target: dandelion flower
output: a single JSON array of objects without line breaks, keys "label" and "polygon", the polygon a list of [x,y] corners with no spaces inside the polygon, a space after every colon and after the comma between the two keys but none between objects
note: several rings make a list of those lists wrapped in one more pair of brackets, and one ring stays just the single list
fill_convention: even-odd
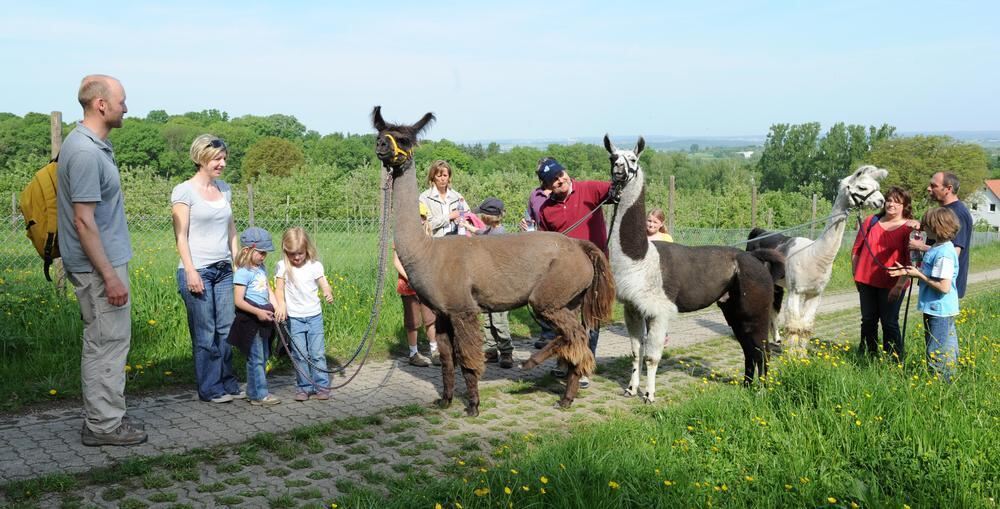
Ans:
[{"label": "dandelion flower", "polygon": [[435,509],[443,509],[441,504],[439,503],[435,503]]},{"label": "dandelion flower", "polygon": [[54,396],[55,395],[57,394],[57,390],[55,389],[50,389],[49,392],[49,394]]},{"label": "dandelion flower", "polygon": [[143,365],[141,364],[136,364],[134,369],[141,370],[143,369]]},{"label": "dandelion flower", "polygon": [[620,486],[617,482],[613,481],[609,481],[608,486],[612,489],[618,489]]},{"label": "dandelion flower", "polygon": [[489,488],[485,487],[481,488],[479,488],[473,491],[473,493],[478,497],[482,497],[489,494],[490,492]]},{"label": "dandelion flower", "polygon": [[546,476],[541,476],[540,478],[540,482],[543,484],[547,484],[549,480],[548,479]]},{"label": "dandelion flower", "polygon": [[828,497],[827,500],[830,504],[835,504],[837,503],[837,499],[833,497]]},{"label": "dandelion flower", "polygon": [[157,322],[153,319],[149,319],[147,323],[151,326],[155,326]]},{"label": "dandelion flower", "polygon": [[170,376],[174,373],[173,372],[168,370],[169,371],[165,371],[164,374],[166,376]]},{"label": "dandelion flower", "polygon": [[508,495],[512,495],[512,491],[510,487],[506,487],[505,485],[504,489],[504,493]]},{"label": "dandelion flower", "polygon": [[519,472],[517,470],[513,469],[511,469],[510,472],[515,475],[518,475]]}]

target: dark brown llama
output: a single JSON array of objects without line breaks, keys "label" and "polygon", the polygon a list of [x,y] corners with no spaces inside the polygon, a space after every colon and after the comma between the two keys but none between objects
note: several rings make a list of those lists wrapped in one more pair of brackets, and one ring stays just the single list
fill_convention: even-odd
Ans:
[{"label": "dark brown llama", "polygon": [[571,405],[579,388],[579,379],[594,372],[595,360],[588,347],[586,328],[597,327],[600,321],[609,318],[614,298],[614,285],[607,257],[593,244],[550,232],[535,232],[499,236],[430,238],[424,234],[419,221],[417,180],[412,155],[418,136],[435,118],[430,112],[413,125],[394,125],[383,120],[379,106],[372,111],[373,124],[378,133],[375,149],[384,169],[391,176],[395,250],[408,275],[411,287],[437,314],[437,338],[442,360],[443,390],[439,405],[447,408],[454,397],[455,365],[460,366],[467,388],[467,415],[478,416],[479,399],[478,382],[485,368],[479,315],[484,312],[501,312],[529,304],[536,315],[552,324],[559,335],[547,347],[534,354],[522,367],[530,370],[554,354],[570,365],[566,391],[558,404],[563,407]]}]

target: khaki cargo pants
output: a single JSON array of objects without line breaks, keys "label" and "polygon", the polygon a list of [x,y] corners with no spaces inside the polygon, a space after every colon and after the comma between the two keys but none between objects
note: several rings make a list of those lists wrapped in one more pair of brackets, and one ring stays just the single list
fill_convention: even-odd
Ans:
[{"label": "khaki cargo pants", "polygon": [[[127,303],[122,306],[115,306],[108,303],[103,279],[97,272],[79,273],[70,272],[68,278],[74,286],[84,325],[81,363],[82,393],[87,426],[93,431],[101,433],[110,433],[118,427],[126,410],[124,391],[126,378],[124,369],[130,347],[131,331],[131,292]],[[129,290],[128,264],[114,267],[118,276]]]}]

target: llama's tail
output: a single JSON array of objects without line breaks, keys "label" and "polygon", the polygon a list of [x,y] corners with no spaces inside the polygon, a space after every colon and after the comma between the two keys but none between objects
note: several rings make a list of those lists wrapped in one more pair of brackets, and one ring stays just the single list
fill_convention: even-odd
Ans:
[{"label": "llama's tail", "polygon": [[749,253],[763,263],[768,270],[772,278],[775,282],[785,277],[785,257],[780,253],[773,249],[757,249]]},{"label": "llama's tail", "polygon": [[582,308],[584,325],[589,331],[599,327],[601,321],[610,320],[612,308],[615,297],[615,285],[610,265],[607,258],[601,250],[590,241],[580,241],[580,244],[592,262],[594,274],[592,284],[586,291],[583,298]]}]

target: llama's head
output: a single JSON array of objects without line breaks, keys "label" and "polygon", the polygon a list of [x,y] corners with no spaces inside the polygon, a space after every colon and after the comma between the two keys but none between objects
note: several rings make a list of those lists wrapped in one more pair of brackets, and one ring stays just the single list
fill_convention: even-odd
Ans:
[{"label": "llama's head", "polygon": [[850,175],[841,180],[838,194],[843,194],[847,199],[848,208],[868,207],[873,208],[881,208],[884,203],[884,198],[880,191],[880,181],[888,175],[888,171],[872,165],[863,165]]},{"label": "llama's head", "polygon": [[640,168],[639,163],[639,157],[644,149],[645,145],[644,139],[640,136],[634,149],[632,150],[622,150],[617,148],[610,140],[609,136],[606,134],[604,138],[604,146],[608,152],[611,165],[611,177],[612,187],[609,193],[609,202],[617,202],[626,183],[635,177]]},{"label": "llama's head", "polygon": [[406,163],[412,161],[413,149],[418,145],[418,137],[421,133],[435,118],[432,113],[427,113],[413,125],[400,125],[387,123],[382,117],[379,105],[373,109],[372,116],[373,125],[378,132],[375,149],[376,155],[383,164],[387,171],[393,171],[401,169]]}]

